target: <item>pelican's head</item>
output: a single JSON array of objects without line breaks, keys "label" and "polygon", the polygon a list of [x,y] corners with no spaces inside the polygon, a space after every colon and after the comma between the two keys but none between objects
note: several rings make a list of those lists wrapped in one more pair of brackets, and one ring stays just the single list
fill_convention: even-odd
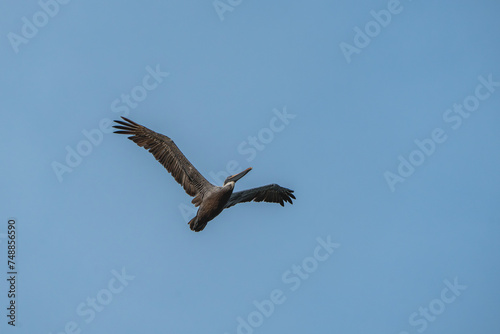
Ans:
[{"label": "pelican's head", "polygon": [[224,186],[228,184],[232,184],[233,188],[236,181],[237,181],[247,174],[252,169],[251,167],[237,174],[227,177],[225,181],[224,182]]}]

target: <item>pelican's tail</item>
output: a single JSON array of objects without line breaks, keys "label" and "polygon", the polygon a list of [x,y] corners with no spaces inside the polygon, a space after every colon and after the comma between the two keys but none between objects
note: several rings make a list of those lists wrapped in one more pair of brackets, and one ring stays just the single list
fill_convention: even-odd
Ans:
[{"label": "pelican's tail", "polygon": [[207,222],[203,222],[199,221],[197,216],[194,217],[194,218],[189,221],[190,229],[196,232],[202,231],[205,227],[207,224]]}]

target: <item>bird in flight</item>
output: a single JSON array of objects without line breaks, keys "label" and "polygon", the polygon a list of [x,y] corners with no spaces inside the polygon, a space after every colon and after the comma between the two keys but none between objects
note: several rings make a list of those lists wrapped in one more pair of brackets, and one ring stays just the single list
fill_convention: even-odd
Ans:
[{"label": "bird in flight", "polygon": [[207,224],[225,209],[239,203],[255,201],[260,202],[278,203],[283,207],[285,202],[291,203],[295,197],[292,190],[273,184],[237,192],[233,192],[236,182],[248,173],[252,168],[248,168],[237,174],[227,177],[222,186],[215,186],[205,179],[184,155],[173,141],[169,137],[153,131],[122,116],[123,121],[115,120],[118,125],[112,126],[118,130],[114,133],[129,135],[128,139],[151,152],[158,162],[162,164],[165,168],[184,189],[188,195],[194,197],[192,203],[199,208],[195,217],[188,222],[191,230],[198,232],[203,230]]}]

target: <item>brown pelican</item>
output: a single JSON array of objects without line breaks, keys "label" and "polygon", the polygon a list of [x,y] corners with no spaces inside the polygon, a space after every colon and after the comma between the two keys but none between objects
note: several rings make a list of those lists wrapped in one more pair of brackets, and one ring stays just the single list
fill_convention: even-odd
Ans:
[{"label": "brown pelican", "polygon": [[196,215],[189,223],[191,230],[198,232],[204,229],[208,222],[217,216],[225,209],[239,203],[255,201],[262,202],[279,203],[282,207],[286,201],[292,204],[292,198],[296,199],[292,190],[273,184],[233,193],[235,183],[249,172],[253,168],[248,168],[240,173],[227,177],[222,187],[215,186],[204,178],[189,161],[169,137],[155,132],[124,117],[121,118],[125,121],[115,120],[119,125],[112,126],[119,130],[114,133],[132,135],[127,138],[134,141],[137,145],[146,148],[157,159],[184,189],[187,194],[194,197],[192,203],[199,208]]}]

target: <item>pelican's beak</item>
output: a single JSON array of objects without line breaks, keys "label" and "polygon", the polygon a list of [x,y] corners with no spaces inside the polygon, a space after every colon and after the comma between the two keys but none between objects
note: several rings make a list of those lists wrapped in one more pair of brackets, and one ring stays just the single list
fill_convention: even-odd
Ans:
[{"label": "pelican's beak", "polygon": [[226,179],[226,182],[230,182],[231,181],[235,182],[237,181],[247,174],[252,169],[251,167],[237,174],[230,176]]}]

